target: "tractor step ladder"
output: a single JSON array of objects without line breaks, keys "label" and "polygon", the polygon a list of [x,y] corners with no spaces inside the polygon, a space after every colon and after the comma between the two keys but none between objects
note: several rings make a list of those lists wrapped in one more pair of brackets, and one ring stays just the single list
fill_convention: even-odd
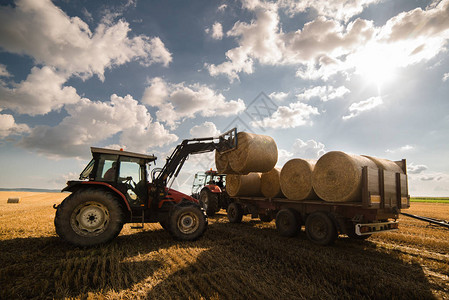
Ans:
[{"label": "tractor step ladder", "polygon": [[131,226],[131,229],[143,229],[144,227],[144,211],[142,208],[142,212],[141,210],[142,213],[141,216],[132,216],[131,220],[132,219],[133,220],[136,218],[140,218],[141,224],[140,226]]}]

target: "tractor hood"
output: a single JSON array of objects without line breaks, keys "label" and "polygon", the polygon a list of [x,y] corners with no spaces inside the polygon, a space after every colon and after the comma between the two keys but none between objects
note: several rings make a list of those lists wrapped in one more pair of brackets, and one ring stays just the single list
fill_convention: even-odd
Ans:
[{"label": "tractor hood", "polygon": [[184,199],[191,202],[198,204],[199,202],[198,200],[190,196],[176,190],[169,188],[166,187],[166,189],[167,197],[172,198],[178,203],[182,201]]}]

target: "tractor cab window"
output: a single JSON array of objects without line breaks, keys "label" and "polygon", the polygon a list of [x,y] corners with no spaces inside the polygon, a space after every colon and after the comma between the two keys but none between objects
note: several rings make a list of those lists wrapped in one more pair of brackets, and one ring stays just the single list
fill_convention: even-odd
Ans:
[{"label": "tractor cab window", "polygon": [[207,174],[205,179],[206,185],[217,185],[221,188],[225,187],[225,176],[223,175],[211,174]]},{"label": "tractor cab window", "polygon": [[102,155],[99,159],[97,170],[97,177],[96,175],[97,180],[104,181],[115,181],[117,174],[117,162],[118,156],[116,155]]},{"label": "tractor cab window", "polygon": [[147,193],[146,170],[146,164],[142,159],[130,157],[120,157],[120,168],[118,180],[121,185],[126,192],[126,196],[131,204],[138,204],[142,203],[146,197]]},{"label": "tractor cab window", "polygon": [[224,175],[218,175],[214,177],[214,181],[215,181],[217,186],[219,186],[222,190],[226,185],[226,176]]},{"label": "tractor cab window", "polygon": [[199,193],[201,190],[205,185],[206,175],[203,173],[196,173],[195,176],[192,188],[192,193],[193,195],[198,194],[199,196]]}]

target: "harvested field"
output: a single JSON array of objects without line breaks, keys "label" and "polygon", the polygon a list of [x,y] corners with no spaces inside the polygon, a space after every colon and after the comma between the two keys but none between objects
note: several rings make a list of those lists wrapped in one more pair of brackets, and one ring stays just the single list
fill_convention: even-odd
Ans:
[{"label": "harvested field", "polygon": [[[108,245],[87,249],[76,248],[65,243],[56,236],[53,224],[54,210],[52,205],[61,201],[68,194],[0,192],[0,299],[58,298],[159,299],[177,299],[182,298],[203,299],[316,299],[356,298],[361,299],[449,299],[449,229],[428,226],[425,222],[405,217],[401,218],[400,231],[378,234],[365,241],[354,241],[342,236],[332,247],[318,247],[306,239],[304,232],[294,238],[282,238],[276,233],[274,221],[266,223],[245,216],[242,224],[229,224],[224,211],[220,211],[217,216],[209,219],[209,229],[201,239],[195,242],[176,242],[157,224],[146,224],[144,230],[131,230],[128,223],[118,238]],[[409,213],[449,220],[449,203],[412,203]],[[7,204],[8,197],[21,197],[19,204]]]}]

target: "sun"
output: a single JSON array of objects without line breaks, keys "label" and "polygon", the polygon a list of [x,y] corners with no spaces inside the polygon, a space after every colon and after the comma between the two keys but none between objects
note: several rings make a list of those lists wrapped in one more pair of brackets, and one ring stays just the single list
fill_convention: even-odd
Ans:
[{"label": "sun", "polygon": [[362,49],[355,54],[353,58],[356,71],[355,73],[360,75],[367,83],[376,85],[379,87],[389,83],[395,79],[398,66],[398,62],[396,54],[392,48],[384,47],[377,45],[370,45]]}]

